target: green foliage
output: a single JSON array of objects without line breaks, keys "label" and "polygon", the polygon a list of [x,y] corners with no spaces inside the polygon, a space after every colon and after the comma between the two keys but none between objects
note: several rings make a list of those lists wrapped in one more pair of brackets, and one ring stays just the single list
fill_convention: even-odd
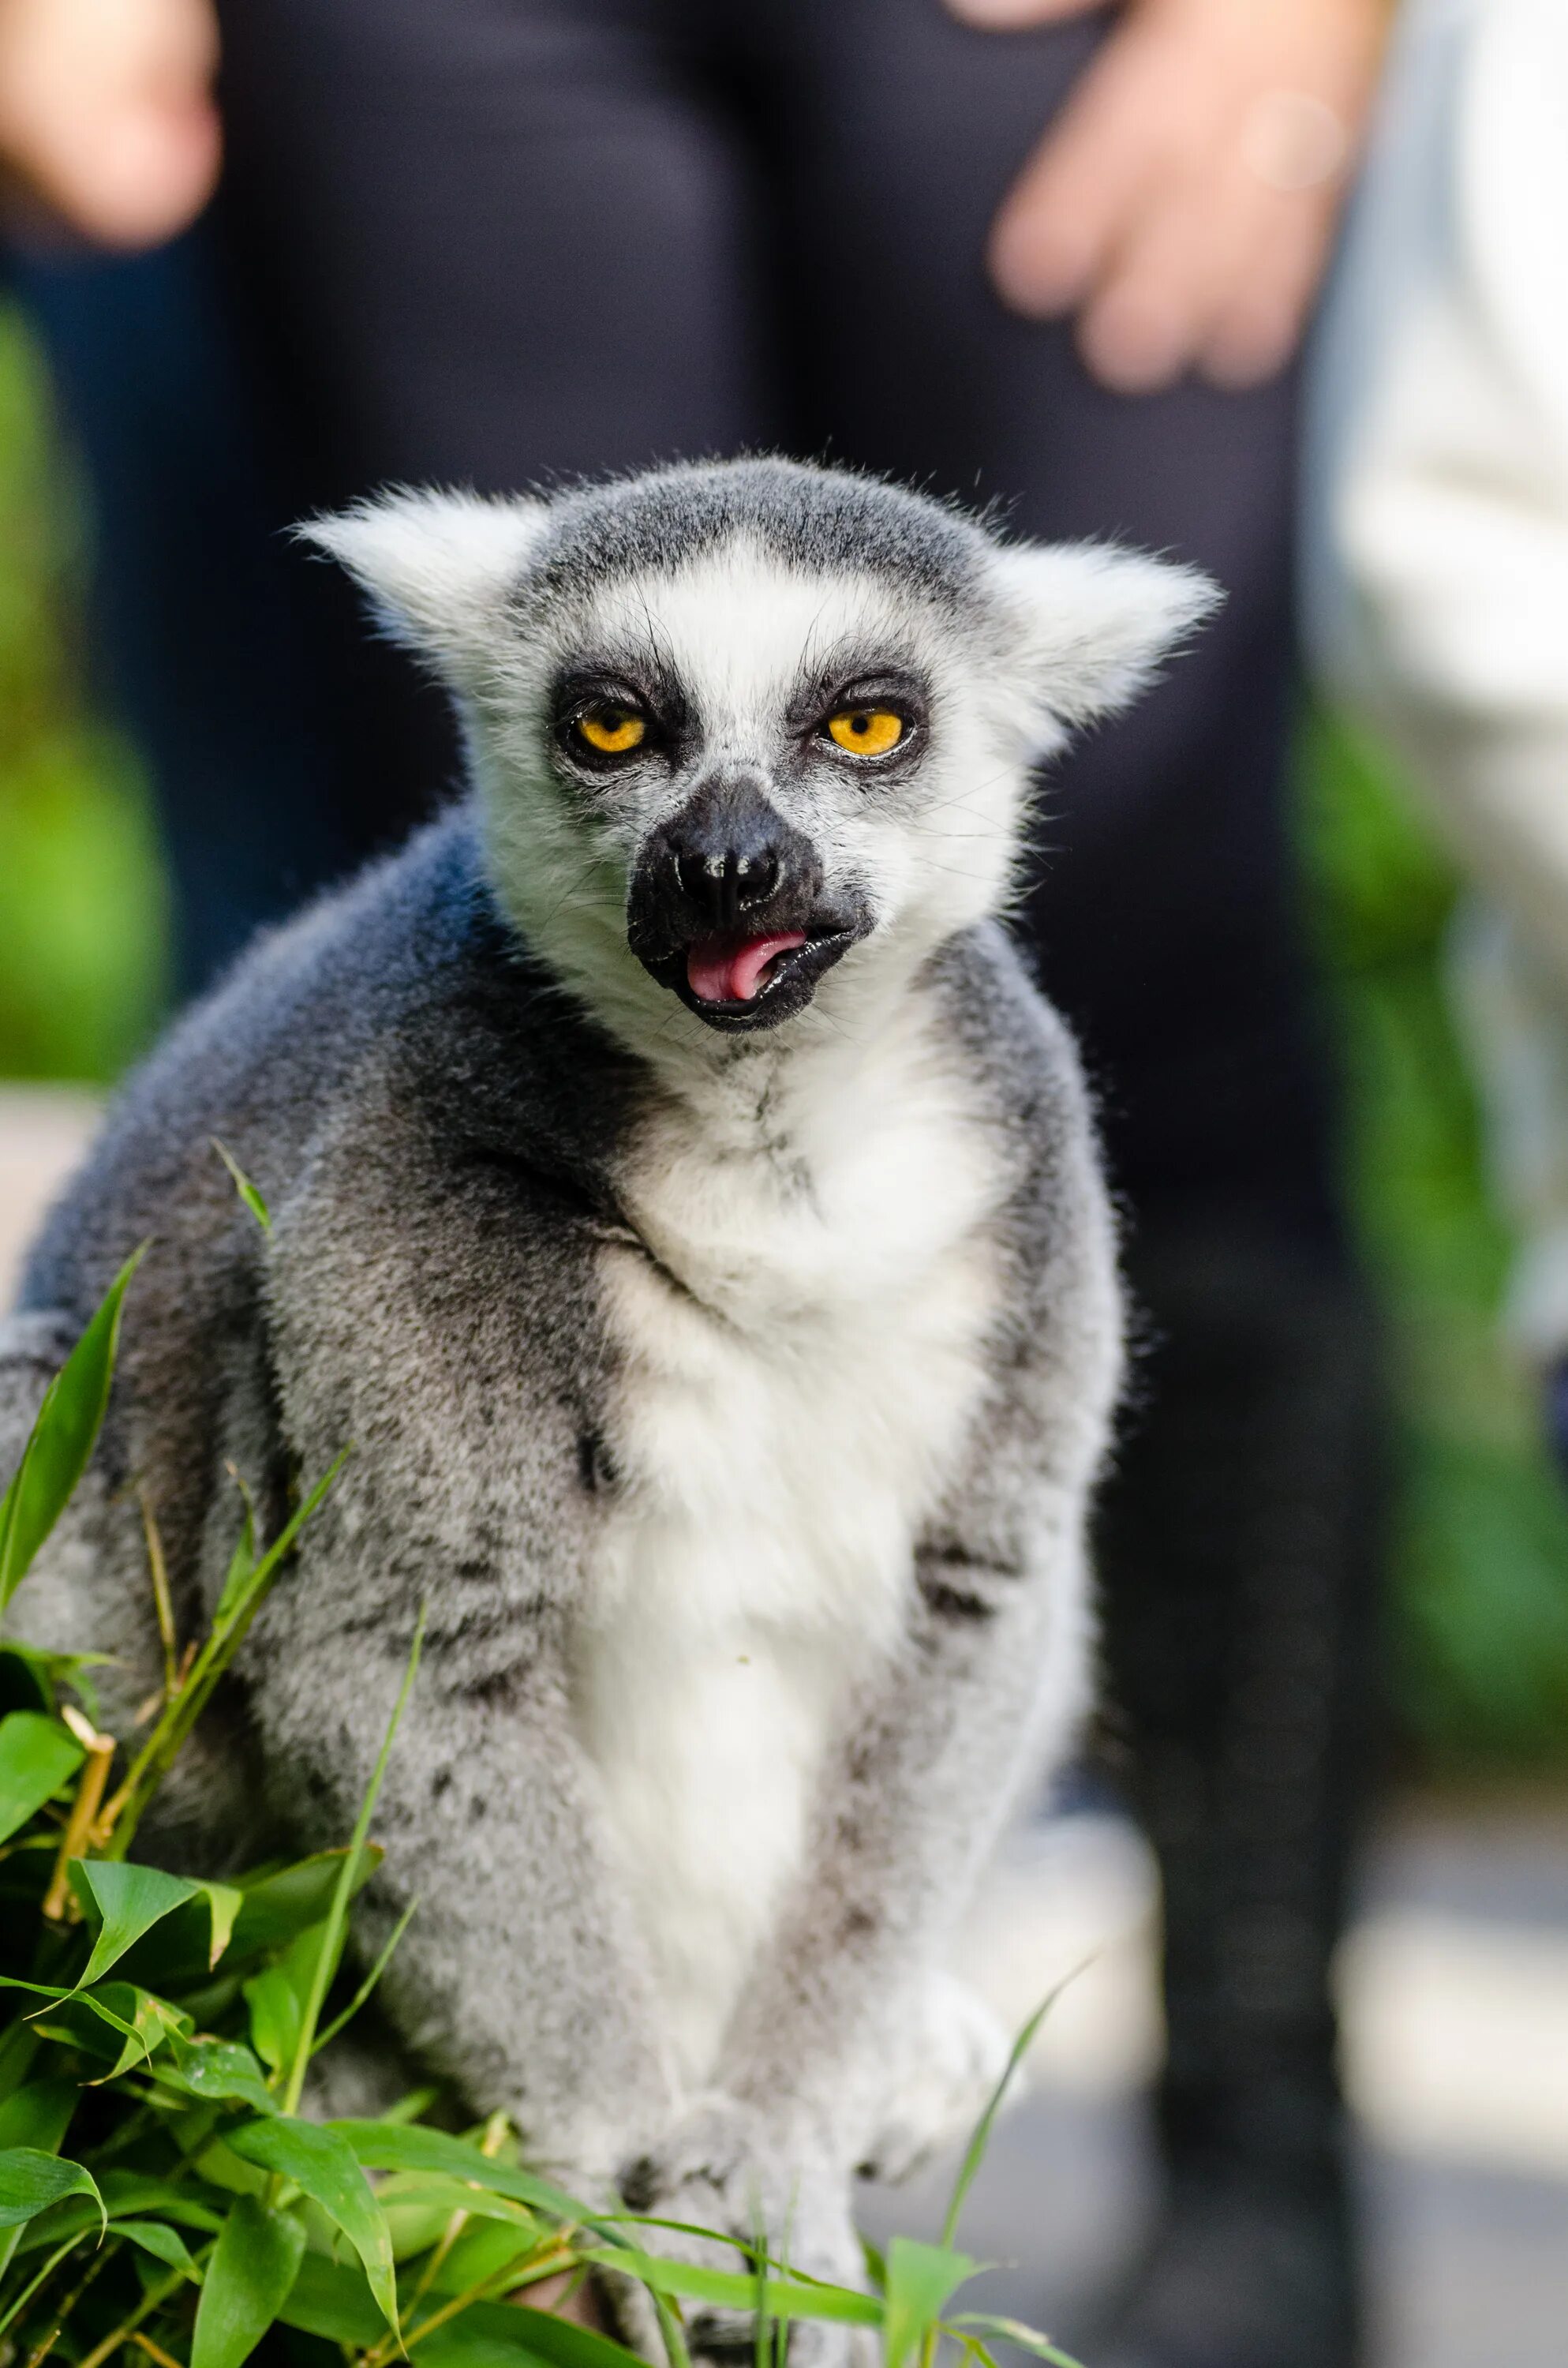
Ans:
[{"label": "green foliage", "polygon": [[[238,2368],[259,2352],[272,2368],[315,2368],[324,2339],[355,2368],[386,2368],[401,2353],[426,2368],[631,2368],[631,2355],[614,2339],[516,2302],[543,2278],[605,2268],[643,2283],[655,2302],[674,2368],[684,2368],[683,2304],[713,2304],[756,2315],[758,2359],[767,2361],[792,2320],[835,2320],[878,2333],[889,2368],[929,2366],[942,2340],[985,2364],[997,2322],[947,2317],[949,2301],[977,2266],[949,2242],[994,2104],[966,2161],[942,2247],[896,2241],[865,2293],[805,2279],[754,2244],[736,2246],[734,2271],[674,2261],[640,2241],[657,2223],[595,2210],[523,2164],[503,2115],[465,2136],[424,2123],[433,2091],[381,2118],[316,2122],[305,2108],[310,2062],[368,1996],[396,1938],[329,2021],[352,1898],[380,1859],[367,1830],[419,1662],[423,1616],[374,1774],[347,1848],[219,1883],[176,1875],[130,1859],[126,1844],[271,1586],[285,1581],[288,1549],[335,1476],[335,1465],[265,1547],[245,1511],[229,1584],[200,1650],[167,1656],[163,1702],[119,1785],[103,1799],[108,1747],[65,1698],[84,1682],[80,1665],[0,1642],[0,1701],[19,1700],[0,1726],[0,2368],[106,2368],[119,2357]],[[18,1578],[83,1472],[108,1395],[128,1268],[90,1330],[95,1345],[45,1397],[26,1454],[30,1481],[6,1501],[30,1507],[10,1565]],[[1015,2339],[1059,2360],[1044,2338],[1023,2329]]]},{"label": "green foliage", "polygon": [[256,2196],[243,2194],[235,2199],[214,2247],[196,2310],[191,2348],[191,2368],[240,2368],[278,2317],[296,2280],[305,2246],[306,2229],[297,2214],[270,2208]]},{"label": "green foliage", "polygon": [[29,1711],[17,1711],[0,1721],[0,1843],[6,1840],[58,1793],[82,1763],[85,1749],[59,1721]]},{"label": "green foliage", "polygon": [[165,892],[146,793],[125,744],[89,719],[81,690],[79,641],[71,623],[79,608],[82,536],[38,358],[16,312],[0,307],[0,1076],[110,1081],[150,1039],[163,997],[167,918]]},{"label": "green foliage", "polygon": [[1362,1235],[1387,1310],[1397,1402],[1398,1495],[1392,1544],[1396,1680],[1403,1722],[1430,1765],[1558,1765],[1568,1759],[1568,1502],[1543,1450],[1533,1388],[1499,1338],[1496,1315],[1512,1245],[1484,1190],[1479,1112],[1449,1015],[1443,980],[1444,944],[1458,887],[1424,833],[1384,755],[1322,714],[1312,719],[1305,748],[1303,829],[1320,944],[1325,958],[1348,1083],[1347,1165]]},{"label": "green foliage", "polygon": [[0,1612],[6,1606],[60,1515],[86,1466],[106,1410],[125,1292],[143,1253],[140,1248],[125,1264],[61,1372],[53,1380],[20,1464],[0,1502]]}]

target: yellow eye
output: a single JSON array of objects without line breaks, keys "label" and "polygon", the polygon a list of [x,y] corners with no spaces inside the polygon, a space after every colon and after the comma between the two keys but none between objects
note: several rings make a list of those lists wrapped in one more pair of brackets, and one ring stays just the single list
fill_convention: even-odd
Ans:
[{"label": "yellow eye", "polygon": [[597,752],[607,754],[621,754],[636,747],[645,739],[647,727],[642,718],[626,709],[606,705],[591,710],[577,719],[575,728],[581,738]]},{"label": "yellow eye", "polygon": [[848,708],[830,717],[827,727],[830,737],[840,748],[860,756],[881,756],[895,747],[904,735],[904,722],[896,712],[884,707]]}]

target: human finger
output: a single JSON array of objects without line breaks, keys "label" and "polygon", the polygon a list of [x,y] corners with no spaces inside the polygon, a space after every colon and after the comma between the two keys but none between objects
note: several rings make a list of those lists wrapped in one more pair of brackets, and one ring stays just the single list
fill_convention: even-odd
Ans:
[{"label": "human finger", "polygon": [[1102,275],[1163,165],[1162,146],[1124,57],[1097,61],[1031,157],[997,212],[988,246],[988,267],[998,291],[1008,305],[1030,317],[1050,317],[1077,306]]},{"label": "human finger", "polygon": [[961,21],[986,29],[1005,30],[1018,29],[1085,15],[1108,6],[1108,0],[945,0],[950,13]]}]

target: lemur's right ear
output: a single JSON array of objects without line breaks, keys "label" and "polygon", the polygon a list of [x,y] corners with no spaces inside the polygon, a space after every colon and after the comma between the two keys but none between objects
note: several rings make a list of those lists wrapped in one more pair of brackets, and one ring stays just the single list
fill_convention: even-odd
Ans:
[{"label": "lemur's right ear", "polygon": [[1062,724],[1078,724],[1112,712],[1124,705],[1153,678],[1161,662],[1223,598],[1215,583],[1194,568],[1106,544],[1016,544],[996,549],[992,557],[993,584],[1016,622],[1019,656],[1045,714]]},{"label": "lemur's right ear", "polygon": [[308,519],[297,530],[300,537],[340,562],[369,596],[379,622],[390,637],[426,657],[459,689],[478,689],[494,666],[502,635],[506,599],[543,533],[547,505],[528,496],[487,497],[470,492],[392,488],[339,511]]}]

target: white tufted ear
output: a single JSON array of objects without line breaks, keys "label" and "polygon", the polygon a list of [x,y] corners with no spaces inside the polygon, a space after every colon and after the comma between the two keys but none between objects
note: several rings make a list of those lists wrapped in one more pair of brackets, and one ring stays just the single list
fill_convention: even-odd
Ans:
[{"label": "white tufted ear", "polygon": [[1220,605],[1224,595],[1205,575],[1188,567],[1106,545],[1004,546],[994,556],[995,581],[1004,601],[1017,619],[1035,693],[1053,717],[1069,723],[1089,721],[1124,705],[1150,680],[1162,658]]},{"label": "white tufted ear", "polygon": [[296,532],[339,562],[369,595],[379,621],[391,637],[429,658],[460,688],[476,688],[494,663],[503,632],[505,600],[543,533],[547,505],[528,496],[487,497],[470,492],[392,488],[340,511],[306,520]]}]

